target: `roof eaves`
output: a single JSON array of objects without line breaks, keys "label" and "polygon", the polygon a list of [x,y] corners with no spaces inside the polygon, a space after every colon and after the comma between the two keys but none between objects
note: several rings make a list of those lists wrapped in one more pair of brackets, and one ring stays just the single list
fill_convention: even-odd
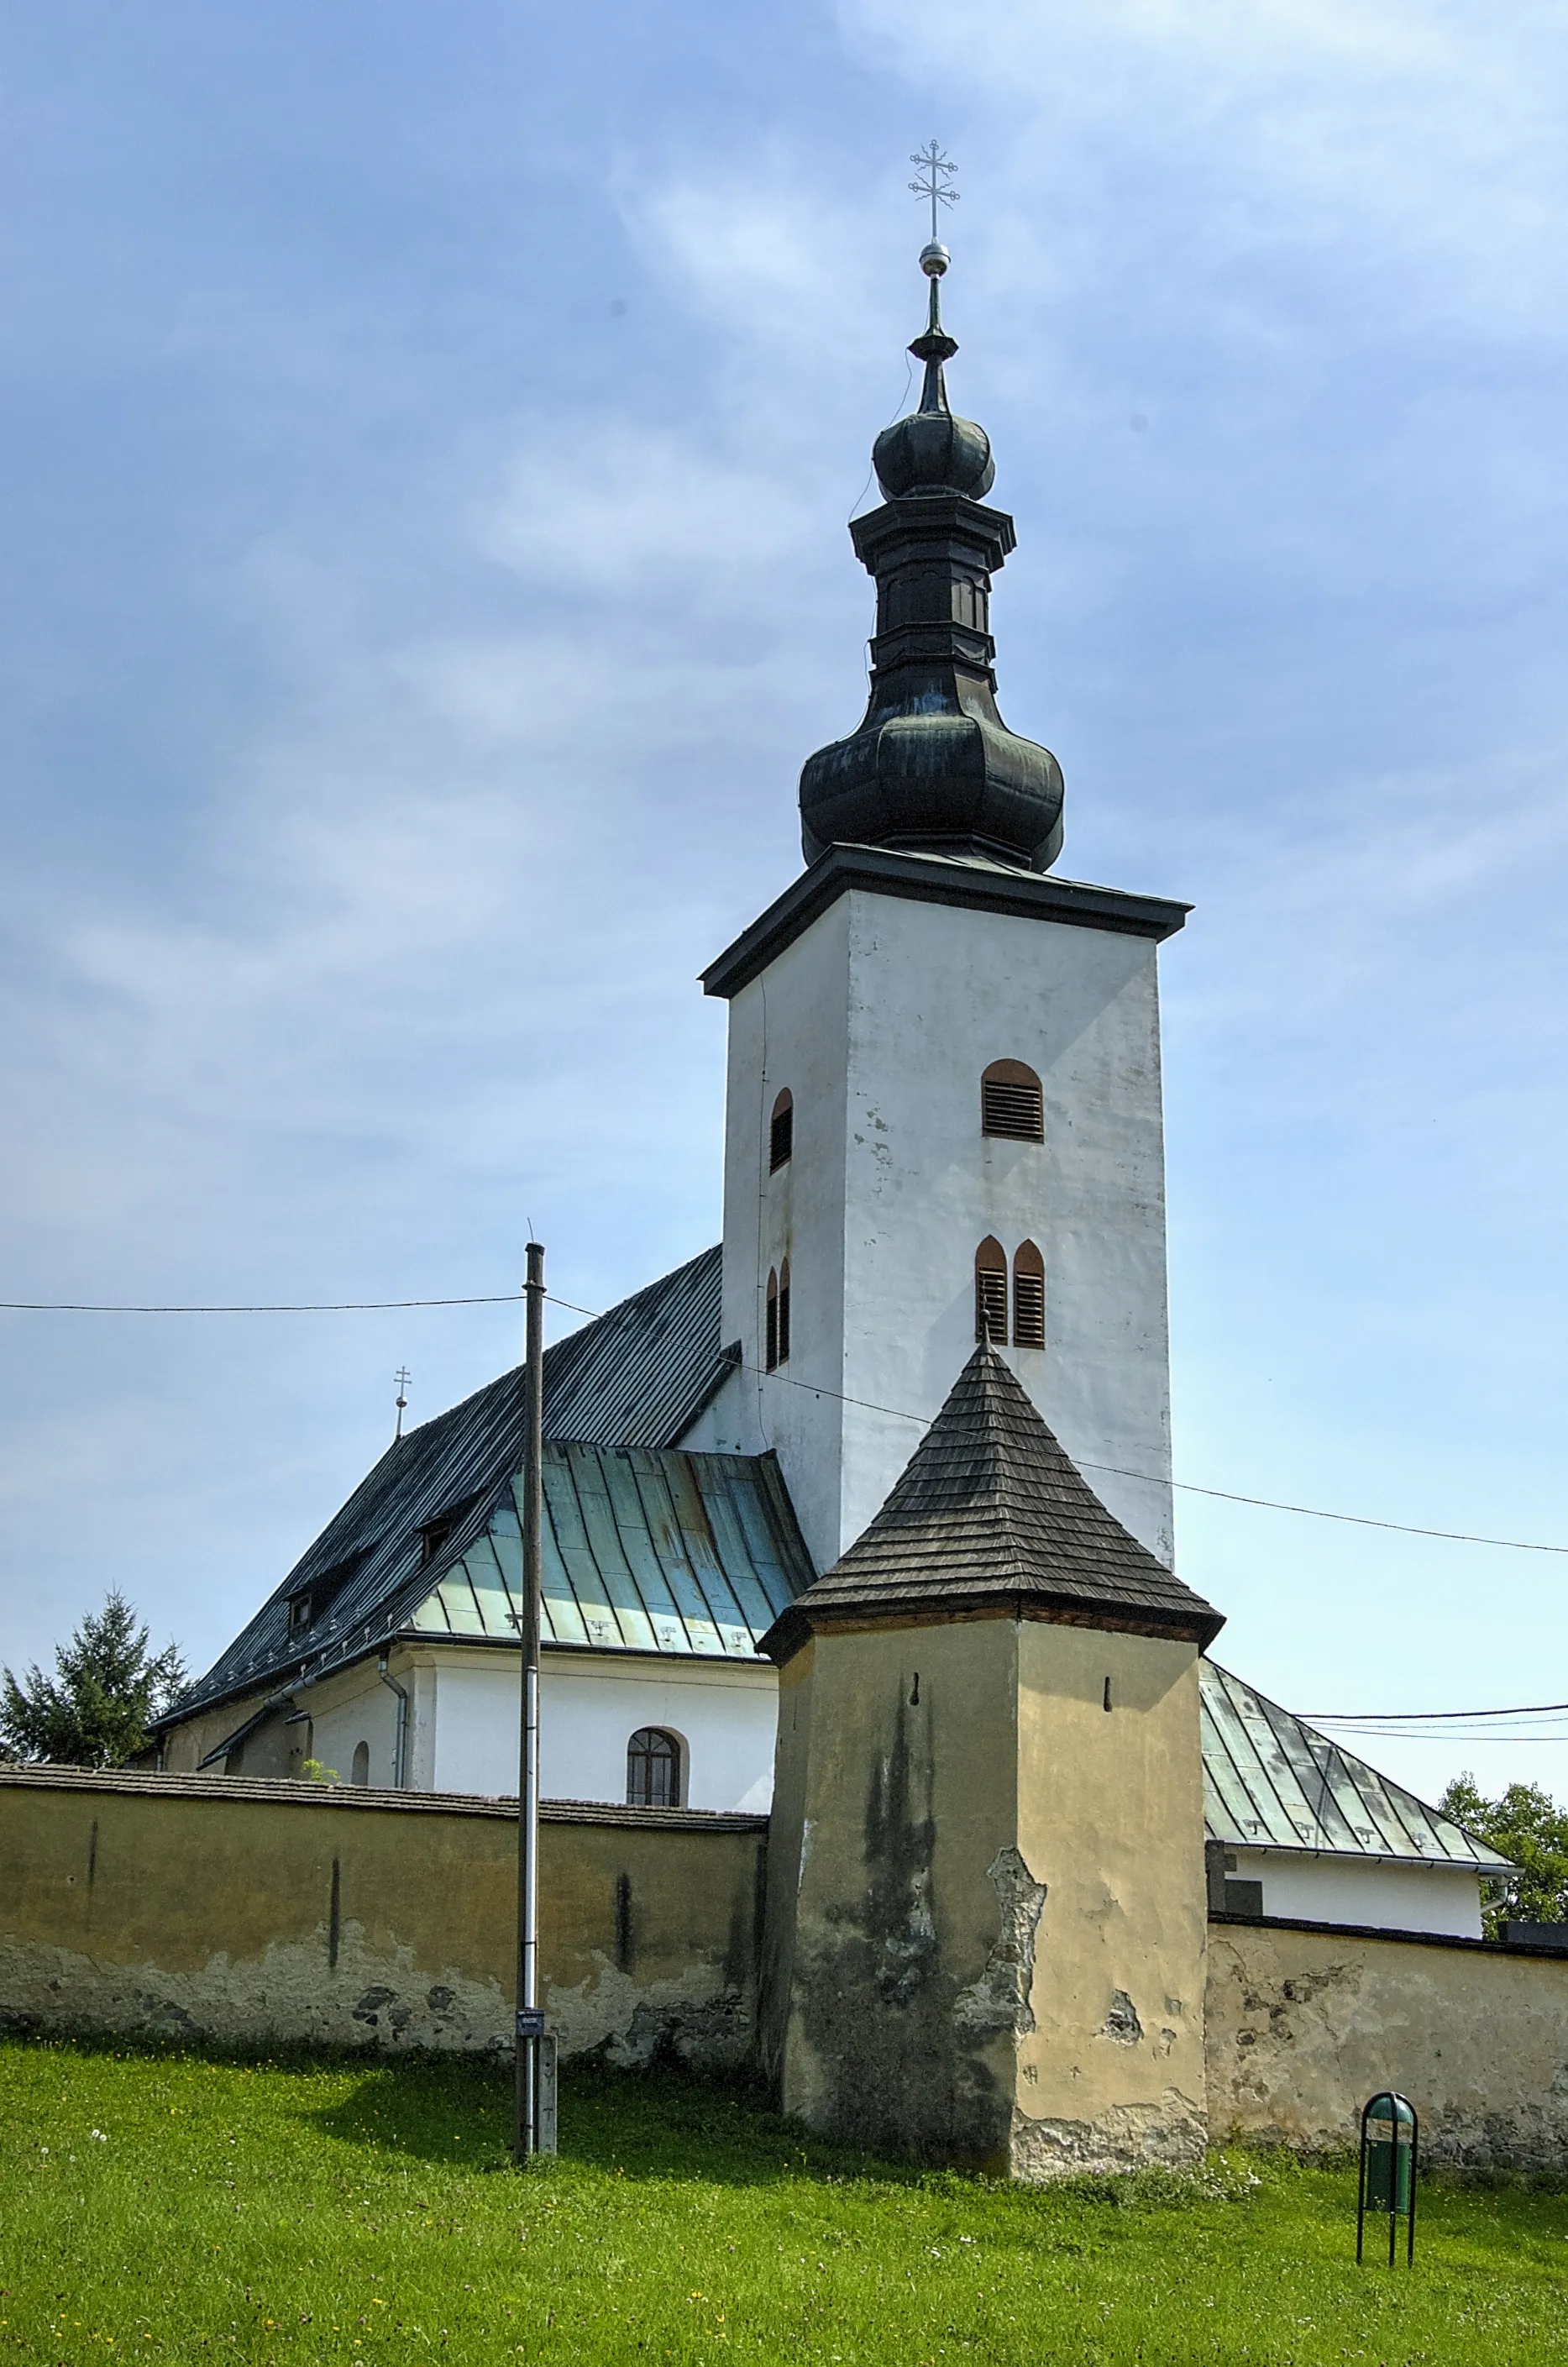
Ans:
[{"label": "roof eaves", "polygon": [[931,854],[839,843],[830,846],[700,975],[705,994],[728,999],[737,994],[843,893],[856,888],[896,898],[958,905],[1162,940],[1182,928],[1190,905],[1069,880],[1050,874],[1017,871]]}]

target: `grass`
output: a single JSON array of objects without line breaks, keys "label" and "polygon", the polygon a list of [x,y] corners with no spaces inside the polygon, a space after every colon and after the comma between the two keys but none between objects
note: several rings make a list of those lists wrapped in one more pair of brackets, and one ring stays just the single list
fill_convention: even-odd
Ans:
[{"label": "grass", "polygon": [[1247,2154],[1218,2155],[1197,2180],[1150,2175],[1041,2191],[901,2170],[820,2145],[737,2093],[663,2077],[573,2071],[563,2083],[561,2157],[519,2176],[505,2162],[508,2086],[493,2065],[449,2061],[258,2063],[17,2042],[0,2045],[0,2363],[215,2360],[373,2367],[439,2357],[480,2367],[495,2362],[1524,2362],[1568,2361],[1568,2200],[1555,2193],[1426,2187],[1414,2274],[1353,2264],[1353,2172]]}]

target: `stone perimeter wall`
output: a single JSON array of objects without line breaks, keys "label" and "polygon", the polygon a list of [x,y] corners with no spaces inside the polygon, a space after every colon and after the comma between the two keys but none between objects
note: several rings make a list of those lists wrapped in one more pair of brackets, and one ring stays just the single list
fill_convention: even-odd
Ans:
[{"label": "stone perimeter wall", "polygon": [[[160,2033],[222,2043],[501,2051],[512,2044],[516,1816],[497,1802],[209,1777],[0,1770],[0,2032]],[[1458,1941],[1214,1918],[1207,1933],[1206,2048],[1210,2133],[1313,2147],[1350,2143],[1364,2097],[1389,2083],[1414,2098],[1430,2157],[1463,2165],[1526,2169],[1568,2165],[1568,1957]],[[566,2055],[597,2051],[629,2067],[665,2049],[697,2068],[730,2068],[754,2060],[765,1819],[551,1803],[541,1829],[542,1942],[547,2008]]]},{"label": "stone perimeter wall", "polygon": [[1568,2165],[1568,1957],[1427,1935],[1398,1936],[1282,1921],[1252,1923],[1215,1919],[1210,1927],[1206,2001],[1209,2120],[1213,2136],[1273,2140],[1305,2149],[1355,2143],[1361,2105],[1378,2089],[1391,2085],[1411,2097],[1420,2115],[1423,2155],[1458,2166],[1530,2169]]},{"label": "stone perimeter wall", "polygon": [[[514,1988],[516,1808],[494,1801],[209,1777],[0,1770],[0,2031],[159,2033],[221,2042],[497,2051],[511,2046]],[[546,2007],[565,2055],[599,2050],[630,2067],[664,2049],[703,2068],[739,2065],[752,2054],[765,1818],[552,1804],[544,1808],[540,1840],[541,1948]]]}]

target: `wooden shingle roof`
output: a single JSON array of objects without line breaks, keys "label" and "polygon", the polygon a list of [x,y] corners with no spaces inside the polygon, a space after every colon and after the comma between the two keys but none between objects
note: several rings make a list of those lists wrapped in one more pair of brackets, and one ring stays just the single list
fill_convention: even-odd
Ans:
[{"label": "wooden shingle roof", "polygon": [[1224,1619],[1124,1528],[1089,1487],[997,1349],[979,1344],[883,1508],[838,1563],[789,1606],[762,1640],[762,1648],[782,1664],[822,1625],[983,1615],[1040,1618],[1210,1642]]}]

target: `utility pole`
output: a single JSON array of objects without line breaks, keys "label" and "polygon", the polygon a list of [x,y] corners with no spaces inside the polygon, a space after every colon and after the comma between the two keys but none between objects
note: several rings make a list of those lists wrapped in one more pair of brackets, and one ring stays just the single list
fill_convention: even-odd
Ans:
[{"label": "utility pole", "polygon": [[542,1538],[544,1248],[532,1240],[526,1247],[525,1421],[522,1467],[522,1647],[513,2157],[521,2165],[540,2152],[554,2152],[554,2044],[545,2036],[538,1974],[539,1660],[542,1615]]}]

